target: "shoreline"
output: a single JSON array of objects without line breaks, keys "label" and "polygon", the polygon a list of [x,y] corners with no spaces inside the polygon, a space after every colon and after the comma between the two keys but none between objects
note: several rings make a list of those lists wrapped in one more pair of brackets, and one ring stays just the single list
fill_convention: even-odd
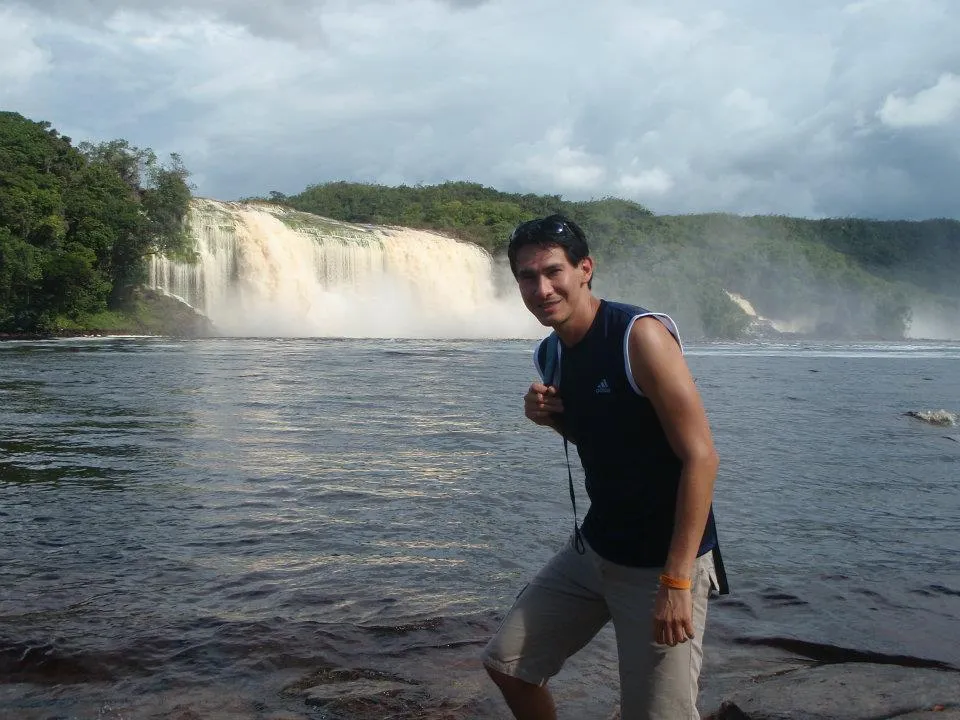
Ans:
[{"label": "shoreline", "polygon": [[880,664],[854,660],[840,663],[825,663],[799,667],[762,677],[725,692],[718,706],[703,716],[704,720],[875,720],[882,718],[960,720],[960,670],[951,666],[936,668],[884,663]]},{"label": "shoreline", "polygon": [[[459,661],[453,664],[452,689],[437,678],[404,671],[322,663],[272,671],[257,690],[214,676],[205,681],[129,695],[113,684],[79,683],[69,701],[36,704],[49,685],[24,679],[0,686],[0,703],[17,715],[0,714],[0,718],[16,717],[20,720],[43,720],[66,711],[70,716],[108,720],[198,720],[202,718],[240,720],[309,720],[320,715],[333,720],[380,720],[388,716],[397,720],[505,720],[510,717],[502,698],[476,663]],[[960,670],[940,670],[855,662],[802,664],[753,677],[744,676],[723,693],[723,699],[699,703],[705,720],[960,720]],[[554,690],[561,716],[600,720],[620,720],[619,704],[607,693],[592,697],[566,687],[560,678]]]},{"label": "shoreline", "polygon": [[43,333],[0,333],[0,342],[7,341],[38,341],[81,338],[125,337],[167,337],[163,334],[151,333],[133,329],[118,329],[114,330],[65,331],[58,331]]},{"label": "shoreline", "polygon": [[[63,330],[44,332],[0,332],[0,341],[38,341],[62,339],[109,337],[125,337],[213,338],[232,337],[215,332],[194,332],[190,331],[156,332],[140,327],[75,330]],[[938,346],[945,343],[950,346],[960,343],[960,339],[940,339],[906,338],[898,340],[888,340],[857,338],[820,338],[813,336],[797,336],[789,338],[787,345],[805,343],[839,345],[857,345],[867,343],[880,343],[892,345],[927,345]],[[685,345],[694,346],[710,346],[718,343],[758,347],[774,345],[783,345],[785,341],[769,338],[746,338],[735,341],[719,341],[702,338],[693,338],[685,341]],[[468,338],[419,338],[423,339],[448,339],[455,340]],[[316,336],[305,335],[293,337],[311,338],[328,336]],[[512,339],[535,341],[535,338],[507,338]],[[499,340],[505,338],[469,338],[480,340],[484,339]],[[238,335],[234,337],[248,337],[244,335]]]}]

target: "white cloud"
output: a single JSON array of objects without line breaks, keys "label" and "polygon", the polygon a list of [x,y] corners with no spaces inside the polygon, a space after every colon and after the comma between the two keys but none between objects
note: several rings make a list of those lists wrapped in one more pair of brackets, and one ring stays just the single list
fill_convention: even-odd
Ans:
[{"label": "white cloud", "polygon": [[245,0],[47,0],[42,4],[0,0],[0,103],[53,126],[78,140],[123,137],[138,145],[182,153],[201,194],[227,199],[277,190],[293,194],[311,183],[340,179],[413,184],[465,178],[509,190],[564,195],[572,199],[617,195],[632,197],[659,212],[719,211],[888,216],[957,215],[950,188],[960,182],[960,169],[942,160],[960,154],[960,133],[950,121],[957,113],[960,21],[952,0],[867,0],[847,6],[828,0],[776,7],[765,0],[716,0],[706,12],[696,0],[619,0],[590,4],[575,0],[409,0],[281,0],[269,4]]},{"label": "white cloud", "polygon": [[939,78],[936,84],[917,93],[911,98],[904,98],[894,94],[888,95],[877,115],[884,124],[894,128],[939,126],[948,122],[960,111],[960,78],[950,73],[944,73]]},{"label": "white cloud", "polygon": [[23,18],[10,9],[5,9],[0,5],[0,79],[0,102],[10,102],[5,93],[21,88],[33,78],[48,69],[49,60],[46,52],[37,45],[34,28]]},{"label": "white cloud", "polygon": [[733,90],[723,98],[722,103],[733,115],[734,120],[743,130],[757,130],[769,126],[774,122],[775,118],[768,101],[764,98],[755,96],[742,88],[738,87]]},{"label": "white cloud", "polygon": [[861,0],[847,4],[843,9],[844,13],[855,15],[868,12],[896,2],[902,2],[902,0]]},{"label": "white cloud", "polygon": [[556,126],[548,129],[543,140],[527,147],[518,146],[514,152],[519,156],[517,160],[508,162],[505,169],[508,174],[522,173],[534,179],[538,182],[548,184],[566,191],[584,193],[596,189],[604,178],[605,170],[601,162],[581,147],[570,147],[571,128],[562,126]]},{"label": "white cloud", "polygon": [[621,176],[619,183],[620,190],[630,198],[635,198],[642,201],[650,197],[662,196],[673,188],[675,184],[672,177],[660,167],[653,168],[636,174],[629,174]]}]

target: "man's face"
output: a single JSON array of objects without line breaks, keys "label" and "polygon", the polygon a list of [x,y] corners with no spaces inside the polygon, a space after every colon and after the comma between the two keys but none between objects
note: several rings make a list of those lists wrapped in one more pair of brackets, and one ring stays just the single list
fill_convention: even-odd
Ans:
[{"label": "man's face", "polygon": [[576,308],[590,297],[588,283],[592,276],[593,265],[591,257],[584,258],[577,267],[571,264],[562,247],[529,245],[519,249],[516,259],[516,275],[521,295],[527,308],[544,326],[559,327],[569,320]]}]

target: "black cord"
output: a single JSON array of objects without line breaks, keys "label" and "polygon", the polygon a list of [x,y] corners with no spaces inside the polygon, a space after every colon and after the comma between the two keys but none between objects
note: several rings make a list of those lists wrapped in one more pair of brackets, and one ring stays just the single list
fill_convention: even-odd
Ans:
[{"label": "black cord", "polygon": [[578,520],[572,474],[569,457],[568,444],[565,434],[563,437],[566,460],[568,472],[569,492],[574,514],[574,546],[578,553],[582,555],[585,554],[585,546]]}]

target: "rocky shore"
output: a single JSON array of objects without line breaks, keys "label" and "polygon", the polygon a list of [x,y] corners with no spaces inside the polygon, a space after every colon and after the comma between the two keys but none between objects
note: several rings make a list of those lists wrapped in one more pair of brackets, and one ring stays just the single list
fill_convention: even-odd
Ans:
[{"label": "rocky shore", "polygon": [[106,327],[69,328],[44,332],[18,333],[0,333],[0,340],[43,340],[79,337],[98,337],[116,335],[149,335],[184,338],[214,337],[219,334],[214,326],[206,316],[178,299],[148,288],[141,288],[136,290],[128,308],[120,314],[122,322]]},{"label": "rocky shore", "polygon": [[[949,668],[922,668],[863,662],[847,662],[806,666],[761,678],[726,693],[723,702],[704,720],[921,720],[960,720],[960,671]],[[283,713],[284,720],[306,720],[318,709],[330,720],[379,720],[383,718],[450,720],[490,716],[491,704],[488,697],[473,706],[438,703],[436,698],[424,698],[422,687],[407,679],[370,672],[341,670],[322,672],[305,678],[285,690],[286,695],[302,698],[305,713]],[[613,714],[597,720],[616,720],[620,714],[615,709]],[[506,714],[500,702],[492,704]]]},{"label": "rocky shore", "polygon": [[[472,655],[470,660],[452,659],[450,677],[438,685],[434,673],[398,672],[324,664],[294,672],[264,695],[248,688],[209,686],[173,689],[106,702],[95,691],[79,693],[71,707],[70,717],[112,720],[346,720],[508,720],[511,715]],[[740,679],[711,677],[712,686],[701,698],[706,720],[960,720],[960,670],[950,666],[920,661],[921,666],[862,661],[820,662],[794,655],[790,663],[781,655],[770,665],[771,654],[758,647],[755,657],[737,670]],[[601,692],[573,693],[561,681],[555,689],[560,717],[581,720],[619,720],[614,695],[606,689]],[[14,714],[4,714],[5,701],[22,696],[16,685],[0,684],[0,720],[44,720],[65,715],[51,715],[48,709],[28,710],[22,707]],[[749,672],[765,665],[769,671],[750,676]]]},{"label": "rocky shore", "polygon": [[894,665],[852,662],[816,666],[789,671],[777,676],[760,679],[755,684],[732,692],[716,712],[707,716],[710,720],[884,720],[890,718],[905,720],[928,718],[932,720],[960,720],[960,672],[953,669],[909,668]]},{"label": "rocky shore", "polygon": [[[712,712],[704,716],[704,720],[920,720],[960,720],[960,671],[952,668],[912,667],[883,663],[845,662],[804,666],[754,680],[725,692],[723,702]],[[464,720],[481,717],[509,718],[506,708],[482,682],[474,702],[448,702],[426,695],[424,687],[414,680],[384,673],[359,670],[332,669],[313,673],[286,687],[283,692],[288,698],[303,701],[303,712],[289,711],[267,716],[271,720],[308,720],[318,712],[327,720],[381,720],[386,717],[402,720]],[[614,708],[613,713],[598,711],[597,720],[619,720],[619,712]]]}]

